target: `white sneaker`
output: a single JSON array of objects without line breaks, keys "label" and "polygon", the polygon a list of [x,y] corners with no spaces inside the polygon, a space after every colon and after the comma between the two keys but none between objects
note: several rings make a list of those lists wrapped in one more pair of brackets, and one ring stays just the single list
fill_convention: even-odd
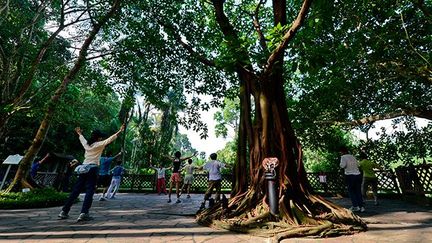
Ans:
[{"label": "white sneaker", "polygon": [[93,218],[87,213],[80,213],[79,217],[77,218],[77,222],[86,221],[92,220]]},{"label": "white sneaker", "polygon": [[69,218],[69,216],[66,212],[62,211],[61,211],[58,216],[59,219],[65,219]]},{"label": "white sneaker", "polygon": [[357,205],[357,207],[350,207],[349,210],[353,212],[357,212],[361,210],[360,209]]},{"label": "white sneaker", "polygon": [[101,198],[100,196],[99,201],[106,201],[106,198],[102,197]]}]

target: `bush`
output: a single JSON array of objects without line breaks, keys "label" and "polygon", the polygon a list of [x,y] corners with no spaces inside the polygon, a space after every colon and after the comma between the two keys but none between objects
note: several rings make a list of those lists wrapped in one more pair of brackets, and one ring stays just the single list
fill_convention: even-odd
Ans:
[{"label": "bush", "polygon": [[63,205],[68,196],[68,193],[60,192],[55,191],[53,188],[44,188],[42,189],[34,189],[29,192],[8,193],[0,192],[0,209],[12,209],[35,208],[41,208],[48,207],[59,206]]}]

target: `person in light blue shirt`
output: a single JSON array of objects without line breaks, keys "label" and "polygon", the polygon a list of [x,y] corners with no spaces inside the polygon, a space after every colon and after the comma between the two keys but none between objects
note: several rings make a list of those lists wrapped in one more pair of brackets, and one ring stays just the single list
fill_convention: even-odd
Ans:
[{"label": "person in light blue shirt", "polygon": [[110,199],[114,199],[117,192],[120,186],[121,178],[125,171],[124,167],[121,165],[122,163],[121,161],[117,161],[117,165],[110,171],[112,175],[112,179],[109,187],[107,191],[107,198]]},{"label": "person in light blue shirt", "polygon": [[103,188],[101,198],[100,196],[99,201],[103,201],[107,198],[105,198],[105,194],[110,184],[111,180],[111,175],[109,174],[110,168],[111,163],[118,158],[121,154],[121,152],[118,153],[118,154],[113,157],[100,157],[99,173],[97,186]]}]

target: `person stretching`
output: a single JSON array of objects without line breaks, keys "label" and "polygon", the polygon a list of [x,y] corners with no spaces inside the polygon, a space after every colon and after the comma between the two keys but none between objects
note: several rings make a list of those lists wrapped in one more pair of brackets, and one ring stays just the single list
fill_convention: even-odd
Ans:
[{"label": "person stretching", "polygon": [[181,154],[178,150],[174,153],[175,157],[171,158],[173,162],[172,170],[172,174],[170,180],[170,184],[168,197],[168,203],[171,203],[171,196],[173,185],[174,183],[176,187],[176,191],[177,199],[176,203],[180,203],[180,193],[179,188],[181,180],[180,174],[181,166],[181,162],[185,160],[189,159],[195,156],[196,152],[194,155],[188,157],[182,158],[181,159]]},{"label": "person stretching", "polygon": [[58,216],[61,219],[67,219],[71,207],[83,189],[86,188],[86,192],[80,214],[77,221],[84,221],[92,219],[89,214],[89,210],[92,204],[98,173],[98,168],[101,154],[106,146],[115,140],[124,129],[124,125],[122,125],[118,131],[107,139],[103,140],[103,135],[101,131],[97,130],[93,131],[90,139],[87,141],[82,134],[82,131],[78,126],[75,130],[79,137],[79,139],[85,151],[83,164],[77,167],[75,171],[79,174],[78,179],[72,190],[61,211]]},{"label": "person stretching", "polygon": [[122,161],[117,161],[116,164],[116,166],[110,171],[112,175],[112,179],[109,187],[107,191],[107,198],[110,199],[114,199],[115,197],[115,195],[119,189],[122,176],[124,174],[125,170],[123,166],[122,165]]}]

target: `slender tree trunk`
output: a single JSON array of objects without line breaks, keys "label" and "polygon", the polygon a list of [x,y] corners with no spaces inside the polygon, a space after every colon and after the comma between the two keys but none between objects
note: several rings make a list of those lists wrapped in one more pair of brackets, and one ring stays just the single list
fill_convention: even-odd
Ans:
[{"label": "slender tree trunk", "polygon": [[[247,156],[247,130],[246,132],[247,126],[246,117],[241,115],[240,117],[238,133],[237,142],[237,152],[236,161],[235,165],[233,169],[233,182],[231,194],[231,197],[239,196],[247,191],[247,184],[248,180],[247,173],[247,163],[248,165]],[[249,111],[246,111],[248,106],[247,103],[246,87],[243,81],[240,90],[240,113],[243,114],[247,113]]]},{"label": "slender tree trunk", "polygon": [[68,85],[76,75],[82,66],[85,60],[88,48],[101,28],[114,14],[120,6],[120,0],[115,0],[107,14],[101,18],[100,22],[95,24],[83,44],[79,53],[78,58],[70,71],[64,78],[49,102],[47,110],[34,139],[31,145],[20,162],[20,164],[13,181],[6,191],[20,191],[24,187],[33,188],[27,181],[28,172],[34,159],[39,151],[42,145],[47,133],[59,100],[65,91]]}]

